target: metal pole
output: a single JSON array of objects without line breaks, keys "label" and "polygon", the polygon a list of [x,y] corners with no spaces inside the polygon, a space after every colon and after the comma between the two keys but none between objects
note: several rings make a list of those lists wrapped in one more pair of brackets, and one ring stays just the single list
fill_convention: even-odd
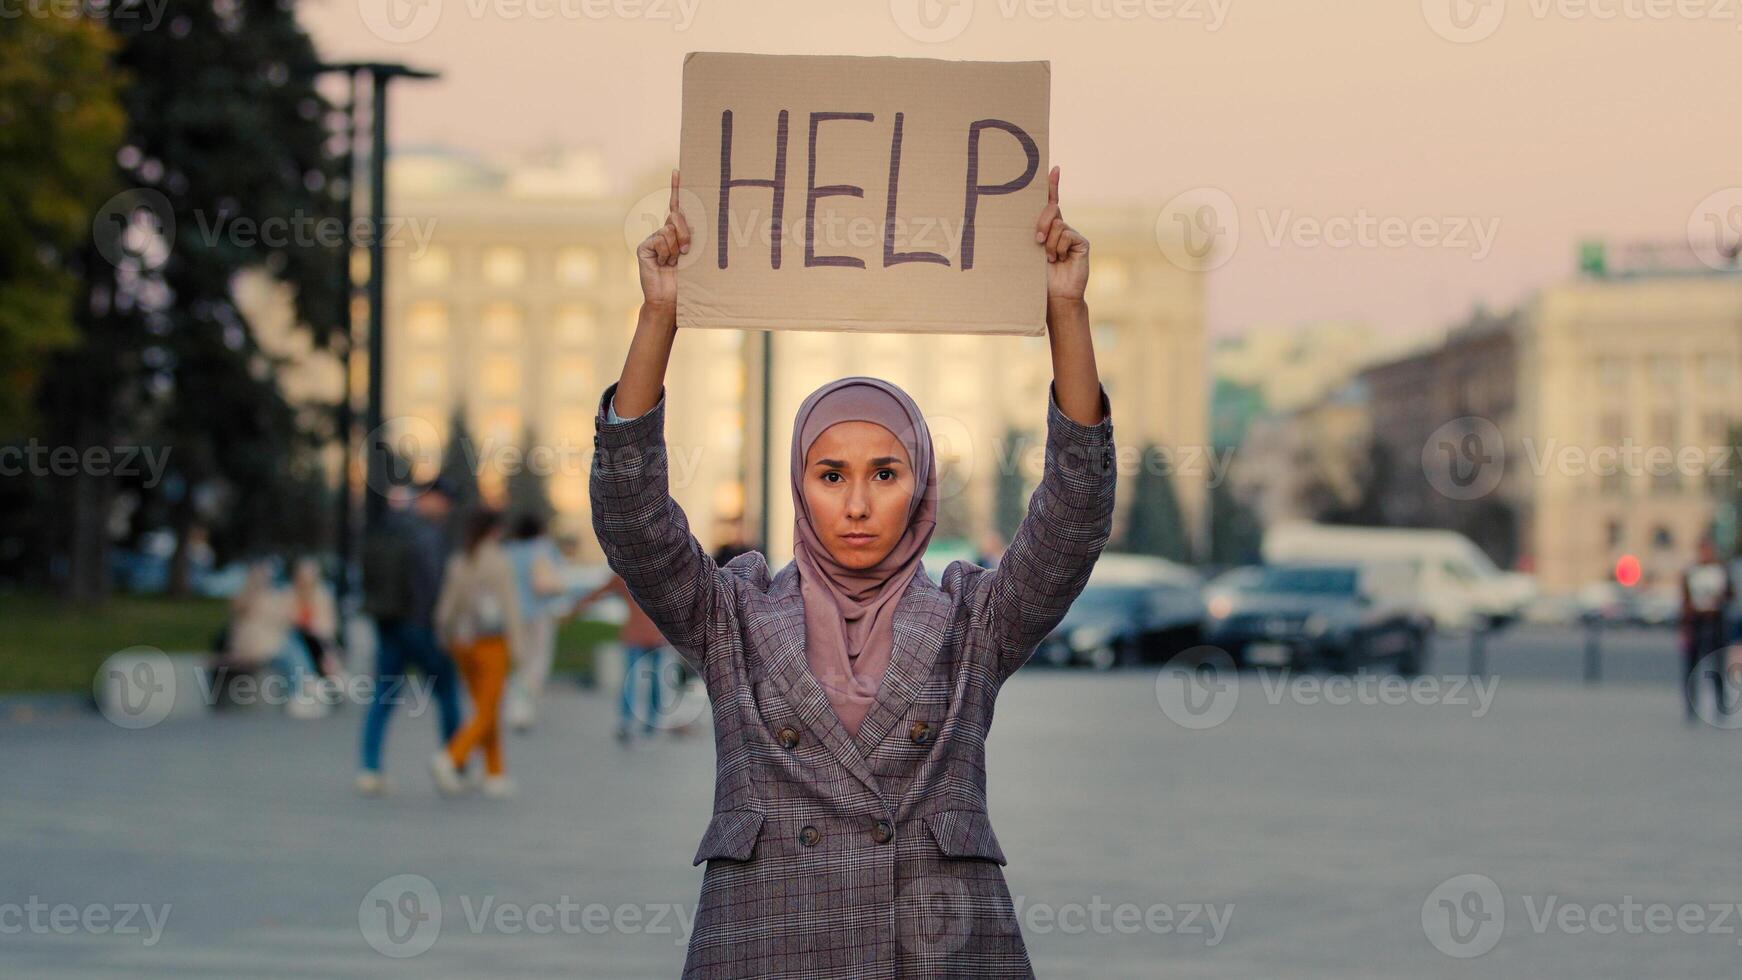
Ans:
[{"label": "metal pole", "polygon": [[337,412],[336,427],[341,452],[337,493],[336,548],[339,558],[336,586],[337,606],[342,637],[346,616],[346,601],[351,591],[351,566],[354,555],[351,469],[354,433],[354,413],[352,376],[353,352],[355,344],[351,308],[354,292],[350,265],[353,253],[349,227],[354,216],[354,205],[357,74],[351,70],[347,73],[348,99],[344,112],[346,131],[341,165],[345,187],[340,203],[344,215],[345,240],[338,259],[339,288],[336,328],[343,344],[341,359],[341,397]]},{"label": "metal pole", "polygon": [[1601,622],[1597,617],[1591,617],[1587,623],[1584,665],[1584,681],[1589,684],[1601,681],[1601,651],[1600,644]]},{"label": "metal pole", "polygon": [[372,529],[379,526],[386,513],[386,499],[382,491],[385,474],[385,445],[382,439],[384,375],[384,252],[382,231],[385,221],[387,79],[381,71],[371,71],[372,105],[371,115],[372,137],[370,163],[370,184],[368,314],[369,349],[365,430],[369,443],[366,449],[366,529]]},{"label": "metal pole", "polygon": [[1482,678],[1487,676],[1486,650],[1485,646],[1487,630],[1479,625],[1473,625],[1470,632],[1469,672],[1473,677]]},{"label": "metal pole", "polygon": [[770,506],[772,463],[770,457],[771,435],[771,401],[773,358],[773,330],[761,331],[761,357],[762,361],[761,382],[761,411],[759,495],[759,532],[761,549],[766,556],[771,546],[770,521]]}]

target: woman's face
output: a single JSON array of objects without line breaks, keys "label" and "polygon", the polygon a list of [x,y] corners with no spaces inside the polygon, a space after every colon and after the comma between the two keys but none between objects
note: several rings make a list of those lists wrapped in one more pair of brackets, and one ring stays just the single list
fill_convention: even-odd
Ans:
[{"label": "woman's face", "polygon": [[915,481],[906,449],[890,430],[869,421],[844,421],[826,428],[812,444],[806,456],[802,490],[814,529],[833,558],[844,567],[859,569],[872,567],[889,554],[904,533]]}]

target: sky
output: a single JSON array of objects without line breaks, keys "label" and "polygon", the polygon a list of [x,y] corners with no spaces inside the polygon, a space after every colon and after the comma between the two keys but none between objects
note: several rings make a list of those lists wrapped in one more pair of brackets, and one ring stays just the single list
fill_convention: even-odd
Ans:
[{"label": "sky", "polygon": [[398,146],[441,144],[495,156],[563,145],[596,146],[623,187],[676,165],[682,56],[693,50],[1051,61],[1051,160],[1061,167],[1061,202],[1068,221],[1073,200],[1126,207],[1163,224],[1212,201],[1224,259],[1206,272],[1208,326],[1213,334],[1354,319],[1405,335],[1437,331],[1465,317],[1476,303],[1502,309],[1573,273],[1579,240],[1685,242],[1694,230],[1742,219],[1742,0],[889,0],[304,0],[300,14],[323,57],[393,59],[443,73],[439,81],[400,84],[393,92],[390,139]]}]

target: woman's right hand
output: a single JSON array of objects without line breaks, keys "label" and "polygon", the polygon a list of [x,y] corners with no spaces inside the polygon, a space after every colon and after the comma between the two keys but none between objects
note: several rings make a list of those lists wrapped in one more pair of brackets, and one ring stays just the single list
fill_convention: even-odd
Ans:
[{"label": "woman's right hand", "polygon": [[688,252],[691,240],[690,229],[679,209],[679,171],[674,169],[671,178],[669,207],[665,224],[646,238],[637,248],[636,253],[645,305],[675,310],[677,294],[677,266],[680,255]]}]

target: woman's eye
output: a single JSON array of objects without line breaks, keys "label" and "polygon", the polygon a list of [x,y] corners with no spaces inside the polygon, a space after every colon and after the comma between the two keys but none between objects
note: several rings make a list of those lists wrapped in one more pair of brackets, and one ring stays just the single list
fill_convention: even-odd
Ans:
[{"label": "woman's eye", "polygon": [[826,482],[838,482],[839,473],[832,471],[822,473],[822,479]]},{"label": "woman's eye", "polygon": [[883,469],[878,471],[878,476],[881,477],[887,475],[889,479],[894,479],[895,475],[894,471],[889,469]]}]

